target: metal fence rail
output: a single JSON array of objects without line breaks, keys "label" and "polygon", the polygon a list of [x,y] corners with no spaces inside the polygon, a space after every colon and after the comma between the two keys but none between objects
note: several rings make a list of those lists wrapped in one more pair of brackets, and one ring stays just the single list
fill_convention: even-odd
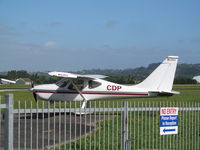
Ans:
[{"label": "metal fence rail", "polygon": [[[1,103],[0,109],[5,110],[10,110],[9,114],[13,114],[13,118],[6,118],[7,114],[0,119],[0,149],[6,148],[10,150],[12,148],[20,150],[23,149],[57,149],[61,150],[65,149],[82,150],[117,150],[156,149],[163,149],[196,150],[200,149],[200,102],[137,102],[105,101],[89,102],[89,108],[81,109],[79,103],[69,102],[71,103],[62,103],[60,102],[51,104],[43,102],[35,104],[31,102],[20,102],[15,103],[15,109],[11,110],[8,106],[12,105],[13,98],[12,95],[7,95],[6,100],[6,105]],[[179,111],[178,118],[179,116],[178,135],[160,135],[160,107],[178,107]],[[6,147],[6,138],[3,137],[9,135],[8,142],[12,142],[12,144],[8,144],[9,148]],[[6,123],[9,120],[13,121],[13,126]],[[8,129],[10,132],[6,133]]]}]

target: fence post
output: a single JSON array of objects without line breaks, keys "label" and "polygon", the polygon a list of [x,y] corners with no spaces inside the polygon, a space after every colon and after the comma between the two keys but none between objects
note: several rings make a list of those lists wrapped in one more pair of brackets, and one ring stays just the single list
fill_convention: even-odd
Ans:
[{"label": "fence post", "polygon": [[13,102],[14,102],[13,98],[13,94],[6,94],[5,97],[6,108],[5,111],[5,124],[4,128],[5,132],[4,137],[5,135],[4,146],[5,150],[13,150]]},{"label": "fence post", "polygon": [[122,136],[122,150],[128,150],[128,101],[124,101],[123,103],[124,107],[124,110],[122,116],[122,133],[123,131]]}]

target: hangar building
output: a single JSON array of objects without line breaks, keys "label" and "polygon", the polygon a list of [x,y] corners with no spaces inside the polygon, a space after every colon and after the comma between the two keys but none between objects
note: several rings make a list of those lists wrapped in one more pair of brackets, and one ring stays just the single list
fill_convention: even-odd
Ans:
[{"label": "hangar building", "polygon": [[28,78],[20,78],[16,80],[16,84],[29,85],[31,85],[31,80]]}]

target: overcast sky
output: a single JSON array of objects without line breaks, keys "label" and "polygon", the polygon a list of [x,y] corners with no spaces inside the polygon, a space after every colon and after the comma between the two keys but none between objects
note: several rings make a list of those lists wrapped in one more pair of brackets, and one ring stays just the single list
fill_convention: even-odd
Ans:
[{"label": "overcast sky", "polygon": [[133,68],[141,66],[146,66],[151,63],[160,62],[168,55],[177,55],[181,57],[179,63],[200,63],[200,0],[186,0],[123,0],[119,1],[115,0],[56,0],[52,1],[48,0],[0,0],[0,71],[17,70],[40,71],[44,70],[59,71],[73,71],[85,69],[116,69]]}]

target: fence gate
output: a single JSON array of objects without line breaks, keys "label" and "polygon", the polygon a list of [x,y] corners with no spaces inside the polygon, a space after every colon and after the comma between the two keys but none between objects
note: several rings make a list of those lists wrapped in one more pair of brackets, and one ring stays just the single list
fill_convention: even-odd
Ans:
[{"label": "fence gate", "polygon": [[[69,102],[62,103],[60,102],[52,104],[40,101],[36,103],[23,101],[14,101],[12,94],[5,95],[6,104],[0,104],[1,114],[6,117],[1,117],[0,128],[0,149],[10,150],[15,149],[19,150],[23,149],[32,150],[39,149],[80,150],[148,150],[168,150],[172,149],[185,150],[196,150],[200,149],[200,102],[154,102],[116,101],[98,101],[90,102],[88,108],[80,109],[81,103]],[[160,135],[160,107],[178,107],[178,134],[170,135]]]},{"label": "fence gate", "polygon": [[[7,150],[13,150],[13,96],[12,94],[9,94],[5,95],[5,103],[7,104],[2,104],[0,103],[0,127],[1,143],[4,143],[4,149]],[[4,121],[5,119],[4,123],[4,127],[2,129],[2,120],[1,109],[4,109],[4,115],[5,113]],[[0,102],[1,102],[1,96],[0,98]]]}]

